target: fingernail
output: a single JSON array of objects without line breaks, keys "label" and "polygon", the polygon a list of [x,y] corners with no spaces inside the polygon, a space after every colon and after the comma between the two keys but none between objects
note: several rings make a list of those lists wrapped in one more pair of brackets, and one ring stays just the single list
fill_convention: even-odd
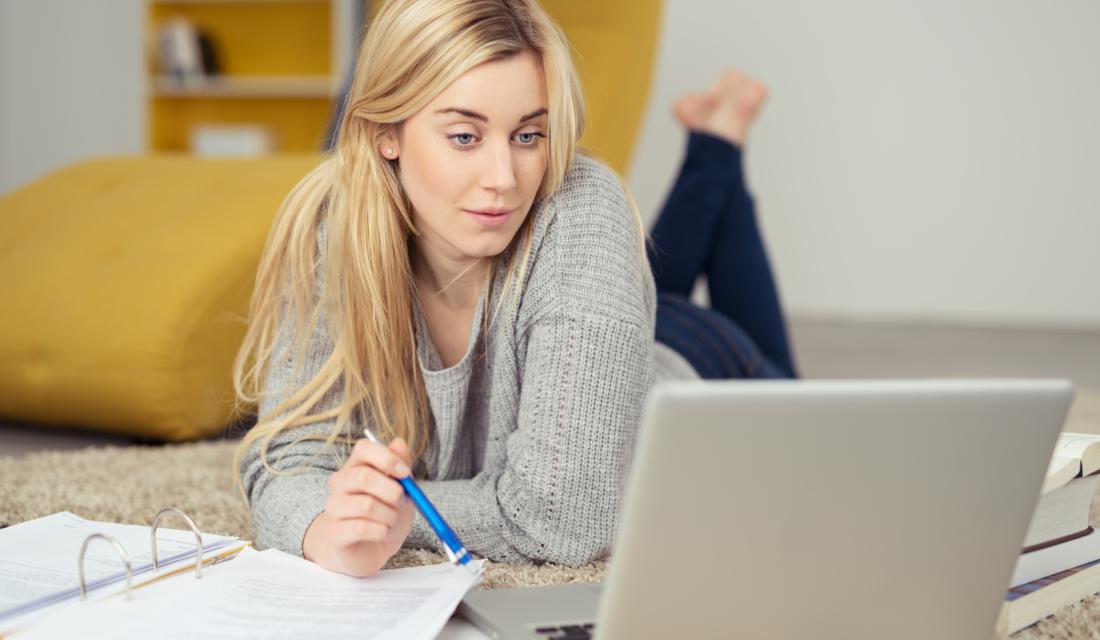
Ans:
[{"label": "fingernail", "polygon": [[409,475],[410,471],[408,467],[403,463],[400,462],[395,465],[394,470],[399,477],[403,477]]}]

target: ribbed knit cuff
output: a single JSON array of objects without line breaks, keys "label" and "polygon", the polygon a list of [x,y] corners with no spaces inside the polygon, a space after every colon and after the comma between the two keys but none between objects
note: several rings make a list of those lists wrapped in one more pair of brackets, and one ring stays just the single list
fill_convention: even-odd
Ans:
[{"label": "ribbed knit cuff", "polygon": [[328,494],[328,474],[296,474],[274,476],[264,489],[266,496],[272,496],[260,505],[252,505],[253,520],[256,533],[256,545],[258,549],[274,548],[299,557],[303,555],[304,535],[314,520],[324,509],[324,504]]}]

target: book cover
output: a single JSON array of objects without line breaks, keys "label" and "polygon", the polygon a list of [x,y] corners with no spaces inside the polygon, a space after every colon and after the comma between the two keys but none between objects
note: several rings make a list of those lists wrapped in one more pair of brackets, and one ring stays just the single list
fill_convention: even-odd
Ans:
[{"label": "book cover", "polygon": [[1012,602],[1028,595],[1055,584],[1062,580],[1081,572],[1089,568],[1100,564],[1100,559],[1068,569],[1010,589],[1006,596],[1006,602]]},{"label": "book cover", "polygon": [[1062,608],[1070,605],[1100,591],[1100,560],[1096,560],[1008,589],[998,623],[998,630],[1009,634],[1032,625]]}]

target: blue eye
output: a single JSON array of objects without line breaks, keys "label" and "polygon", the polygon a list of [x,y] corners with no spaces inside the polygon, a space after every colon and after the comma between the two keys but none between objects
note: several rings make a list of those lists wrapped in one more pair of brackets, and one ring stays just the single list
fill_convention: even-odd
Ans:
[{"label": "blue eye", "polygon": [[532,147],[537,145],[538,139],[540,137],[545,137],[545,135],[539,132],[527,132],[523,133],[517,134],[517,137],[527,136],[529,139],[525,140],[521,140],[521,144]]},{"label": "blue eye", "polygon": [[458,143],[458,146],[464,147],[469,145],[474,137],[473,134],[464,133],[453,135],[448,137]]},{"label": "blue eye", "polygon": [[[476,134],[464,133],[460,133],[446,136],[454,148],[458,150],[468,151],[474,149],[477,138]],[[533,149],[538,147],[538,138],[547,136],[540,132],[526,132],[517,134],[514,137],[522,148],[526,148]]]}]

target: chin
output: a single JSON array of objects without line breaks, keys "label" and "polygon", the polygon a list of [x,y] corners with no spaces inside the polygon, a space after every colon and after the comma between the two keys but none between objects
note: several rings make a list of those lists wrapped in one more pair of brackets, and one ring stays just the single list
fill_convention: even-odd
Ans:
[{"label": "chin", "polygon": [[512,238],[510,235],[508,238],[498,238],[491,241],[472,242],[463,247],[463,253],[470,257],[482,258],[493,257],[502,253],[508,246]]}]

